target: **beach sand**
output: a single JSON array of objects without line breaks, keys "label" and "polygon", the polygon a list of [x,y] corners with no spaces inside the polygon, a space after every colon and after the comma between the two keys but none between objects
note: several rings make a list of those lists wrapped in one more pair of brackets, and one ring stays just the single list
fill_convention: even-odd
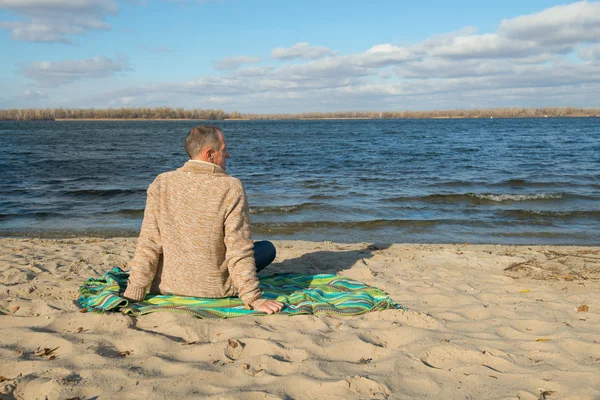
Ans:
[{"label": "beach sand", "polygon": [[[468,245],[346,244],[277,240],[278,258],[265,272],[336,273],[379,287],[409,310],[391,310],[354,317],[275,316],[245,317],[229,320],[201,320],[190,315],[162,312],[135,318],[118,314],[81,313],[75,302],[80,284],[87,278],[101,275],[112,266],[125,266],[134,251],[135,238],[98,239],[90,238],[56,240],[0,238],[0,399],[190,399],[194,398],[235,399],[423,399],[600,399],[600,247]],[[223,353],[231,338],[245,344],[238,360],[230,361]]]}]

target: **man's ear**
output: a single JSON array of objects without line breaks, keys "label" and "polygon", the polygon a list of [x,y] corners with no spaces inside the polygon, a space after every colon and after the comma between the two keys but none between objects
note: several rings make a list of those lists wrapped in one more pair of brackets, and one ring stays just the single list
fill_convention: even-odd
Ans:
[{"label": "man's ear", "polygon": [[206,147],[202,152],[202,157],[205,161],[209,161],[212,156],[214,150],[209,147]]}]

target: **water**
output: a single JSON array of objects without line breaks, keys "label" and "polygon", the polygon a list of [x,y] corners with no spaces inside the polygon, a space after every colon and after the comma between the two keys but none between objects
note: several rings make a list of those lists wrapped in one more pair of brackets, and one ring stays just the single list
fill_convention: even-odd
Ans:
[{"label": "water", "polygon": [[[532,244],[600,244],[600,118],[543,119],[255,121],[216,121],[224,130],[229,149],[228,172],[244,181],[249,198],[253,239],[292,239],[346,242],[406,242]],[[187,160],[182,141],[195,121],[146,121],[82,122],[0,122],[0,236],[59,237],[86,235],[117,236],[137,236],[141,224],[146,188],[158,173],[177,168]]]}]

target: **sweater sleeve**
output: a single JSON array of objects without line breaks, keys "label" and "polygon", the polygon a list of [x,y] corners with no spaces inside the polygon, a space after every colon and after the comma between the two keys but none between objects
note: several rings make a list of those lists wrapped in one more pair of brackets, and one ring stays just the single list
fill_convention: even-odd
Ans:
[{"label": "sweater sleeve", "polygon": [[227,265],[233,284],[236,289],[241,300],[245,303],[246,307],[256,309],[264,302],[259,287],[259,281],[256,274],[256,269],[253,248],[254,247],[250,231],[248,205],[246,195],[240,182],[238,190],[232,191],[231,206],[226,217],[224,227],[224,238],[226,250],[226,259]]},{"label": "sweater sleeve", "polygon": [[153,280],[156,274],[159,260],[162,253],[162,242],[157,220],[158,212],[158,193],[155,180],[150,186],[147,191],[147,198],[143,221],[134,256],[131,262],[130,275],[127,288],[124,294],[125,298],[135,301],[140,301],[144,299],[147,291]]}]

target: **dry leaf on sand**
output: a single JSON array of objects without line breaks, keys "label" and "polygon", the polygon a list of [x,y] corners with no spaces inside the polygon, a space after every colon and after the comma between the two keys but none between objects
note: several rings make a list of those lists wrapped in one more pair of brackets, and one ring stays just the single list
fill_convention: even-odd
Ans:
[{"label": "dry leaf on sand", "polygon": [[582,312],[588,312],[589,310],[589,306],[587,305],[582,305],[577,308],[577,313]]}]

